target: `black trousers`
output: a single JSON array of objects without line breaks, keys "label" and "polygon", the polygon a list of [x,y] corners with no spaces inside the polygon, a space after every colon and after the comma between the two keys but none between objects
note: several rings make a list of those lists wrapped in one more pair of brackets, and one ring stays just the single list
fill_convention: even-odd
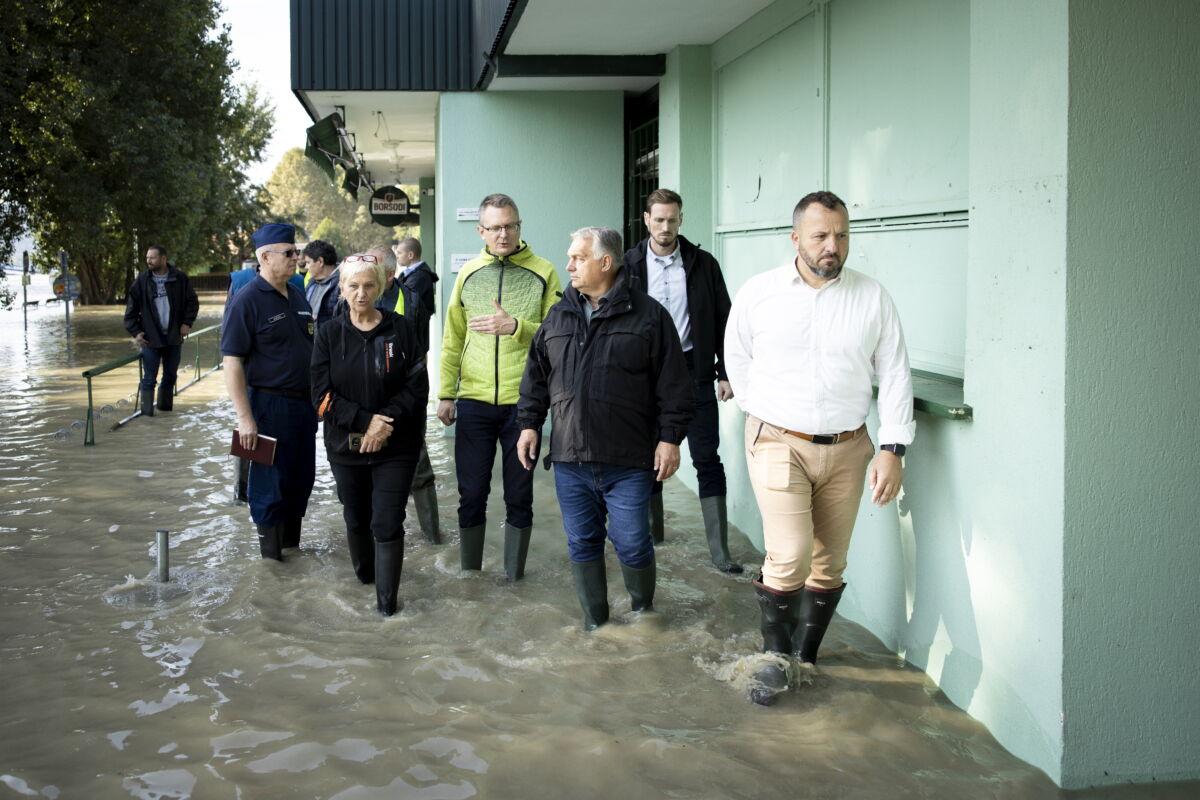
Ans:
[{"label": "black trousers", "polygon": [[[694,390],[695,416],[688,426],[687,439],[691,461],[697,473],[699,498],[727,495],[726,477],[719,455],[719,412],[714,381],[697,381],[692,351],[687,351],[685,357]],[[663,484],[656,481],[653,486],[653,493],[661,493]]]},{"label": "black trousers", "polygon": [[330,463],[336,481],[338,497],[343,506],[343,515],[349,537],[361,541],[365,546],[372,540],[381,542],[402,541],[405,509],[416,464],[416,453],[410,458],[396,459],[365,465],[349,465]]}]

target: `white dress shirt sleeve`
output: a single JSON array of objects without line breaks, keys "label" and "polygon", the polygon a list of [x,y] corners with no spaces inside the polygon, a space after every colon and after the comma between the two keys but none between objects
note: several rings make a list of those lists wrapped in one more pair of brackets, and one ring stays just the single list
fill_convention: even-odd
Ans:
[{"label": "white dress shirt sleeve", "polygon": [[748,411],[745,402],[749,385],[749,375],[751,362],[753,355],[753,337],[748,310],[750,294],[744,285],[735,295],[726,326],[724,344],[724,363],[734,396],[743,411]]},{"label": "white dress shirt sleeve", "polygon": [[874,367],[879,387],[877,405],[880,422],[877,444],[909,444],[914,440],[916,426],[914,415],[912,378],[903,333],[898,313],[890,296],[885,291],[880,299],[881,327],[879,341],[874,354]]}]

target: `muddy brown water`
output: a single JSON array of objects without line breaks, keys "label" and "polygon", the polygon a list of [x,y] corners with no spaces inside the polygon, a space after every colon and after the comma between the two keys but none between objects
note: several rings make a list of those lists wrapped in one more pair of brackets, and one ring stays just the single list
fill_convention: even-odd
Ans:
[{"label": "muddy brown water", "polygon": [[[741,682],[761,642],[749,578],[724,576],[708,567],[697,501],[678,481],[666,487],[667,543],[658,550],[660,581],[653,614],[631,615],[614,557],[609,556],[613,623],[592,634],[582,631],[550,475],[538,470],[534,533],[525,580],[506,584],[500,555],[502,509],[495,491],[483,572],[463,575],[457,567],[452,448],[434,419],[429,438],[447,544],[430,546],[409,519],[401,614],[386,620],[375,614],[372,590],[353,580],[331,476],[322,458],[301,548],[281,563],[261,561],[246,508],[231,504],[232,465],[226,451],[233,416],[219,372],[179,395],[174,411],[108,429],[133,410],[135,364],[96,382],[97,446],[81,446],[86,395],[80,371],[130,352],[118,308],[79,308],[66,337],[61,306],[30,310],[0,312],[0,532],[3,647],[0,656],[0,797],[91,798],[624,798],[1191,798],[1200,783],[1060,792],[1043,773],[1010,755],[975,721],[946,701],[922,672],[904,665],[864,629],[838,618],[827,639],[819,677],[766,710],[746,702]],[[170,583],[155,583],[154,530],[170,530]],[[735,534],[733,553],[749,566],[758,558],[746,539]],[[211,296],[197,328],[218,320],[220,297]]]}]

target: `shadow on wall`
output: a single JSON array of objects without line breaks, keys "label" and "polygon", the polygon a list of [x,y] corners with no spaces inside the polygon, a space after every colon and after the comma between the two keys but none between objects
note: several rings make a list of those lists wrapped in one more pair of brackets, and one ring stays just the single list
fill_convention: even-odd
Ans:
[{"label": "shadow on wall", "polygon": [[955,450],[947,440],[947,424],[924,424],[920,444],[906,468],[921,478],[912,480],[899,503],[899,529],[904,585],[905,626],[900,633],[900,654],[931,676],[953,702],[964,708],[968,707],[981,680],[980,644],[966,563],[972,548],[972,519],[957,501],[963,494],[952,487],[963,473],[953,461]]}]

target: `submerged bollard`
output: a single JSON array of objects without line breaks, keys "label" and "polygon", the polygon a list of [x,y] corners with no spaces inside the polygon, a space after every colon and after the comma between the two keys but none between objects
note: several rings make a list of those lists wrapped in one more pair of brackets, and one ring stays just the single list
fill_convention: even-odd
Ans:
[{"label": "submerged bollard", "polygon": [[159,582],[169,582],[169,551],[168,530],[156,530],[157,560],[157,578]]}]

